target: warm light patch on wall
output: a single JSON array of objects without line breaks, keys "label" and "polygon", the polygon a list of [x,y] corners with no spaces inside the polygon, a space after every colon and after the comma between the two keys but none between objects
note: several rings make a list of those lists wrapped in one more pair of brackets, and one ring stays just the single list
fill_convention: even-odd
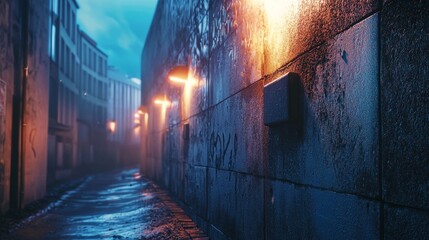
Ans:
[{"label": "warm light patch on wall", "polygon": [[198,89],[199,83],[199,79],[193,75],[194,71],[191,69],[189,72],[188,76],[188,80],[186,84],[184,86],[182,98],[182,119],[187,119],[191,114],[191,110],[192,104],[194,104],[192,100],[195,93]]},{"label": "warm light patch on wall", "polygon": [[265,49],[267,53],[267,68],[268,72],[272,72],[283,64],[282,59],[290,54],[291,47],[296,41],[299,24],[300,10],[301,0],[271,0],[264,2],[265,16]]},{"label": "warm light patch on wall", "polygon": [[159,105],[161,105],[163,107],[169,107],[171,106],[171,102],[168,100],[166,99],[158,98],[154,100],[154,104]]},{"label": "warm light patch on wall", "polygon": [[134,128],[133,131],[134,135],[138,136],[140,133],[141,128],[142,127],[138,126]]},{"label": "warm light patch on wall", "polygon": [[[242,46],[252,45],[254,50],[259,46],[263,46],[263,50],[261,54],[264,56],[264,74],[268,74],[273,72],[295,57],[308,45],[303,42],[313,33],[306,29],[310,26],[314,25],[314,17],[324,17],[318,12],[323,10],[327,0],[314,0],[310,1],[294,0],[246,0],[240,7],[244,8],[239,11],[239,20],[242,24],[238,25],[242,34],[241,38],[243,42]],[[256,59],[255,55],[250,57]]]},{"label": "warm light patch on wall", "polygon": [[172,104],[170,100],[165,96],[160,95],[162,96],[157,96],[153,99],[152,103],[153,103],[152,111],[156,111],[151,114],[150,123],[147,128],[151,130],[149,131],[159,131],[163,129],[164,129],[166,123],[168,111]]}]

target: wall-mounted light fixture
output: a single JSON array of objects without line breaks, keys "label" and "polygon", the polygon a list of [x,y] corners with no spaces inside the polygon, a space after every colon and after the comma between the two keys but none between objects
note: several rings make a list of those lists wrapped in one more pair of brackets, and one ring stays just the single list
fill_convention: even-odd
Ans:
[{"label": "wall-mounted light fixture", "polygon": [[111,120],[107,122],[107,126],[108,132],[113,133],[115,132],[116,128],[116,122],[115,120]]},{"label": "wall-mounted light fixture", "polygon": [[169,71],[168,75],[168,79],[172,82],[178,83],[185,84],[189,81],[189,67],[187,66],[179,65],[181,66],[176,66]]},{"label": "wall-mounted light fixture", "polygon": [[301,109],[299,97],[299,81],[299,75],[295,73],[289,72],[273,81],[269,82],[270,83],[264,85],[264,124],[268,126],[280,125],[282,124],[295,122],[299,121]]},{"label": "wall-mounted light fixture", "polygon": [[159,105],[161,105],[163,107],[170,107],[171,103],[169,100],[164,97],[165,98],[157,98],[154,100],[154,104]]}]

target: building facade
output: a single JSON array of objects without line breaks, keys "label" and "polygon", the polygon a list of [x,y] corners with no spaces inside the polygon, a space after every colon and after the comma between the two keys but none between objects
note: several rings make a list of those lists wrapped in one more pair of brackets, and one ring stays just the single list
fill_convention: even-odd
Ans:
[{"label": "building facade", "polygon": [[[79,144],[78,157],[84,165],[99,164],[103,164],[105,156],[106,132],[108,97],[107,59],[107,55],[98,48],[96,42],[81,30],[80,35],[80,49],[81,71],[79,84],[80,96],[79,101],[78,130],[79,134],[78,139]],[[101,161],[100,163],[97,163],[96,160]]]},{"label": "building facade", "polygon": [[[143,124],[142,172],[168,189],[186,204],[193,217],[212,239],[423,239],[429,236],[429,158],[426,153],[429,148],[428,99],[428,41],[429,6],[426,1],[377,0],[359,1],[267,1],[260,0],[230,1],[201,0],[182,2],[160,0],[142,54],[142,102],[148,109],[148,121]],[[180,85],[172,85],[167,76],[171,69],[184,65],[190,68],[189,78]],[[273,116],[280,116],[282,121],[275,123]]]},{"label": "building facade", "polygon": [[79,78],[79,61],[77,52],[78,40],[78,28],[76,22],[76,14],[79,6],[75,0],[53,0],[51,14],[51,34],[50,49],[51,61],[50,94],[51,98],[50,103],[49,140],[49,183],[56,179],[61,179],[69,176],[73,168],[77,163],[77,130],[76,126],[77,104],[79,94],[77,82]]},{"label": "building facade", "polygon": [[96,42],[80,29],[76,22],[76,18],[79,7],[75,0],[52,0],[50,53],[51,57],[50,94],[49,147],[48,182],[52,183],[56,180],[66,178],[85,169],[88,169],[88,165],[96,165],[95,159],[102,159],[104,155],[100,148],[106,139],[106,133],[105,124],[107,117],[107,55],[98,48]]},{"label": "building facade", "polygon": [[141,114],[137,113],[140,106],[141,84],[140,80],[135,78],[131,78],[114,67],[110,66],[108,69],[109,91],[108,116],[109,121],[115,124],[115,129],[111,129],[108,139],[109,139],[111,144],[113,144],[112,149],[115,149],[116,153],[110,156],[115,156],[115,162],[120,165],[135,163],[139,161],[140,126],[140,122]]},{"label": "building facade", "polygon": [[37,0],[0,0],[0,7],[0,151],[0,209],[2,213],[11,208],[21,208],[31,202],[44,196],[46,191],[47,148],[48,126],[49,75],[49,57],[48,53],[49,25],[48,21],[49,9],[49,1]]}]

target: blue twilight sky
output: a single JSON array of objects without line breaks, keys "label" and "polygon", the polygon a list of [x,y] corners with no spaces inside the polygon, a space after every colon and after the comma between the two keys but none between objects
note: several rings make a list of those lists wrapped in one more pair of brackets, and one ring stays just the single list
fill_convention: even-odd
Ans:
[{"label": "blue twilight sky", "polygon": [[109,64],[114,66],[130,76],[140,78],[140,68],[141,54],[147,33],[150,27],[157,2],[157,0],[78,0],[79,8],[77,15],[77,21],[83,31],[84,31],[96,41],[100,49],[109,55]]}]

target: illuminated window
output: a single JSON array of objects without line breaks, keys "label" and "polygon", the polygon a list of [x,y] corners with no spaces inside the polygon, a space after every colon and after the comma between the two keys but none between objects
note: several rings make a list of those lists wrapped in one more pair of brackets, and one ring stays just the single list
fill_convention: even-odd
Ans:
[{"label": "illuminated window", "polygon": [[52,61],[56,62],[56,28],[55,24],[52,24],[51,27],[51,31],[50,48],[50,54]]}]

